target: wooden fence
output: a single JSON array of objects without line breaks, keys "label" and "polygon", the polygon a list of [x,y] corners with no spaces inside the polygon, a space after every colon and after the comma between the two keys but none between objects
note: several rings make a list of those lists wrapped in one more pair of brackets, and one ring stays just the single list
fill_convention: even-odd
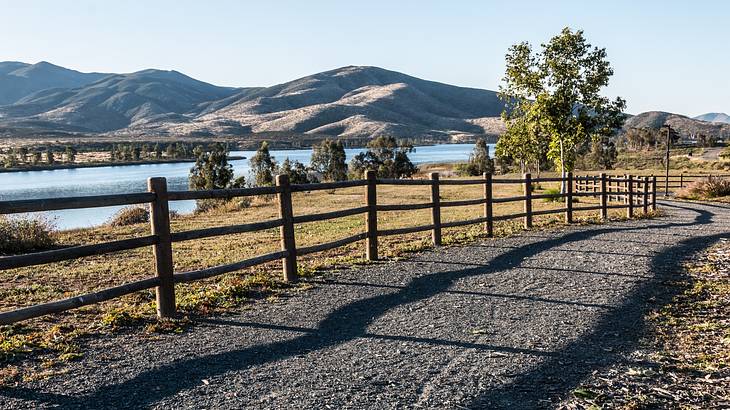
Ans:
[{"label": "wooden fence", "polygon": [[[282,259],[284,281],[296,281],[297,257],[340,247],[364,240],[367,260],[378,260],[378,237],[430,231],[434,246],[441,245],[442,229],[482,223],[487,236],[493,236],[494,221],[522,219],[525,228],[531,228],[534,216],[563,213],[566,223],[572,223],[574,212],[599,210],[602,218],[607,218],[609,208],[626,208],[627,216],[631,217],[640,203],[644,213],[656,208],[656,178],[627,176],[611,178],[602,173],[598,178],[599,190],[575,192],[574,186],[583,187],[588,181],[595,182],[593,177],[574,177],[569,172],[566,177],[533,178],[527,173],[520,179],[495,178],[489,173],[480,178],[440,180],[438,173],[431,173],[429,179],[380,179],[370,170],[363,180],[291,185],[286,175],[277,175],[276,186],[251,188],[168,192],[165,178],[149,178],[147,193],[9,201],[0,202],[0,214],[5,214],[139,204],[150,204],[151,235],[103,243],[70,247],[35,253],[0,257],[0,270],[19,268],[151,246],[156,275],[149,278],[66,299],[16,309],[0,313],[0,326],[101,302],[146,289],[156,288],[156,304],[158,317],[170,317],[176,313],[175,284],[199,280]],[[169,216],[169,201],[240,197],[276,194],[280,217],[272,220],[178,232],[171,232]],[[174,273],[172,243],[231,234],[259,231],[279,227],[282,250],[241,261],[198,270]],[[291,193],[363,186],[365,202],[361,207],[308,215],[294,216]],[[297,247],[294,228],[296,224],[335,219],[360,214],[365,215],[366,225],[365,231],[332,242],[305,247]],[[422,185],[430,187],[431,201],[426,203],[387,205],[377,204],[377,187],[382,185]],[[382,230],[378,228],[378,212],[431,209],[431,223],[427,225]],[[454,201],[441,201],[440,187],[446,185],[483,185],[483,194],[480,198]],[[441,222],[441,208],[483,205],[482,217],[451,222]],[[493,186],[500,184],[522,184],[523,196],[500,198],[493,197]],[[566,182],[566,193],[533,194],[533,186],[543,182]],[[523,213],[493,216],[493,208],[496,203],[523,202]],[[564,208],[533,211],[532,202],[539,199],[564,199]],[[600,197],[599,205],[575,207],[576,197]],[[609,191],[607,183],[623,184],[626,188],[620,192]],[[610,204],[612,198],[627,198],[622,203]]]},{"label": "wooden fence", "polygon": [[[670,174],[668,179],[666,175],[652,176],[650,177],[655,177],[660,191],[670,192],[676,189],[680,189],[686,187],[691,183],[711,176],[723,178],[730,177],[730,174],[690,174],[684,172],[676,174]],[[599,185],[599,175],[586,175],[579,178],[585,178],[585,182],[576,182],[576,190],[596,190]],[[609,189],[621,190],[621,187],[615,184],[609,184]],[[612,178],[619,177],[626,177],[626,175],[621,176],[617,175],[611,176]]]}]

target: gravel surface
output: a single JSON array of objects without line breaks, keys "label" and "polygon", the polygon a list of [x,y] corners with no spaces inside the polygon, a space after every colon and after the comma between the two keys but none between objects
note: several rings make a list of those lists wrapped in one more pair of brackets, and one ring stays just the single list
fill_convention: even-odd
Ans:
[{"label": "gravel surface", "polygon": [[24,386],[0,390],[0,407],[115,408],[119,407],[192,408],[552,408],[593,371],[621,361],[636,345],[645,311],[670,298],[673,288],[667,284],[684,258],[728,235],[728,207],[674,202],[661,204],[669,216],[655,219],[527,232],[520,236],[420,253],[408,261],[386,262],[331,273],[310,281],[315,288],[272,304],[260,303],[240,313],[202,320],[185,334],[144,337],[137,333],[108,336],[94,340],[82,360],[70,364],[68,373]]}]

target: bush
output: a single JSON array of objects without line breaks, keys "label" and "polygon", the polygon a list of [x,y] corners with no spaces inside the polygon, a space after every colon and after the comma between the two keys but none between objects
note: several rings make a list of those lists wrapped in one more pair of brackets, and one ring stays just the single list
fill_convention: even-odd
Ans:
[{"label": "bush", "polygon": [[719,177],[709,176],[707,178],[695,181],[691,183],[685,188],[677,192],[677,197],[688,199],[701,199],[722,197],[730,195],[730,181]]},{"label": "bush", "polygon": [[235,211],[248,208],[252,205],[252,197],[241,197],[240,198],[226,199],[202,199],[196,201],[196,207],[194,211],[195,214],[200,214],[216,210],[231,211]]},{"label": "bush", "polygon": [[[549,188],[544,191],[544,194],[552,195],[556,195],[561,193],[559,188]],[[544,202],[563,202],[565,198],[559,197],[555,197],[557,198],[544,198]]]},{"label": "bush", "polygon": [[54,246],[56,242],[53,233],[55,229],[53,225],[45,219],[39,218],[12,218],[0,216],[0,254],[11,254],[24,253],[49,249]]},{"label": "bush", "polygon": [[108,222],[109,225],[115,227],[127,226],[137,224],[149,222],[149,212],[146,207],[136,206],[131,206],[129,207],[125,207],[119,210]]}]

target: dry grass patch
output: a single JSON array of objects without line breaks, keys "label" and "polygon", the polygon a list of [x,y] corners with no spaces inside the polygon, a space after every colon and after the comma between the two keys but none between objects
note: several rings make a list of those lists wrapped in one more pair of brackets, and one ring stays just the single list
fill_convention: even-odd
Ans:
[{"label": "dry grass patch", "polygon": [[[154,290],[148,290],[103,303],[0,328],[0,350],[9,353],[0,357],[0,363],[31,367],[49,358],[58,359],[64,350],[32,341],[47,338],[58,325],[68,332],[70,343],[83,335],[143,327],[146,332],[163,331],[180,331],[191,322],[160,323],[155,317]],[[32,267],[0,271],[0,309],[8,310],[81,294],[154,276],[154,266],[151,249],[143,248],[133,250]],[[281,263],[275,262],[201,281],[176,285],[176,296],[179,309],[184,317],[213,314],[244,308],[254,300],[276,300],[278,296],[305,290],[309,287],[306,282],[292,285],[281,282]],[[222,236],[172,244],[175,272],[195,270],[233,262],[280,250],[279,229],[275,228],[259,232]],[[203,213],[181,216],[171,221],[171,230],[177,232],[219,226],[257,222],[278,218],[278,204],[268,198],[254,198],[247,208],[219,207]],[[294,214],[303,215],[364,206],[364,187],[335,190],[293,194]],[[296,246],[310,246],[343,238],[365,231],[365,216],[359,215],[329,221],[300,224],[296,227]],[[56,234],[59,246],[89,244],[149,235],[148,222],[122,226],[109,226],[60,232]],[[345,267],[364,263],[365,245],[359,242],[340,248],[299,258],[299,274],[306,277],[334,267]],[[379,238],[380,256],[386,258],[403,258],[409,253],[431,248],[430,231],[412,234]],[[424,203],[430,201],[430,188],[426,186],[378,186],[378,202],[384,204]],[[379,230],[430,224],[430,209],[415,211],[379,212]],[[468,227],[444,229],[443,244],[467,243],[485,237],[482,224]],[[441,186],[442,201],[482,198],[483,185]],[[481,217],[483,206],[442,208],[442,221],[446,222]],[[495,236],[508,236],[522,231],[521,220],[495,223]],[[521,196],[523,192],[522,184],[499,184],[494,186],[494,197]],[[523,202],[494,204],[495,216],[523,212]],[[539,228],[563,222],[563,214],[534,217],[535,228]],[[533,210],[564,208],[564,204],[534,200]],[[576,221],[597,222],[596,212],[576,212]],[[544,184],[535,194],[556,188],[558,184]],[[594,198],[581,198],[582,203],[597,203]],[[21,371],[19,376],[11,379],[17,383],[25,372]]]}]

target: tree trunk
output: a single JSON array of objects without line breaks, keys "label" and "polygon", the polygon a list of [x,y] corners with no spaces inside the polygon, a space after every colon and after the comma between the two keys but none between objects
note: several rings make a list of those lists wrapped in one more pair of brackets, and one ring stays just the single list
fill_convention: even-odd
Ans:
[{"label": "tree trunk", "polygon": [[561,174],[561,194],[565,194],[567,191],[565,177],[566,179],[565,159],[564,154],[563,143],[561,139],[560,141],[560,152]]}]

